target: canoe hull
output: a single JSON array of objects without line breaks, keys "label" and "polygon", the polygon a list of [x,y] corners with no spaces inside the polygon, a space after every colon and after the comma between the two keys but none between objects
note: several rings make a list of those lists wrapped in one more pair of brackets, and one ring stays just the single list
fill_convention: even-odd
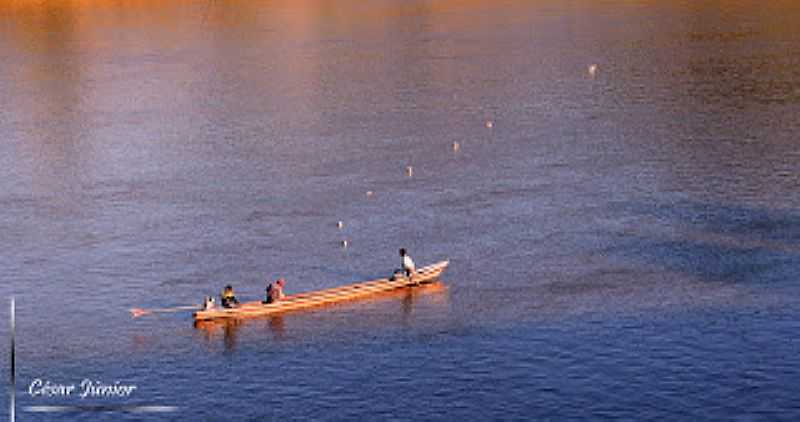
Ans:
[{"label": "canoe hull", "polygon": [[402,276],[398,280],[381,279],[312,292],[290,295],[275,303],[267,304],[260,302],[246,302],[235,308],[216,308],[208,310],[200,310],[194,313],[194,321],[201,321],[248,318],[273,315],[331,304],[365,298],[379,293],[402,289],[411,288],[436,281],[448,265],[450,261],[442,261],[435,264],[421,268],[417,272],[411,279]]}]

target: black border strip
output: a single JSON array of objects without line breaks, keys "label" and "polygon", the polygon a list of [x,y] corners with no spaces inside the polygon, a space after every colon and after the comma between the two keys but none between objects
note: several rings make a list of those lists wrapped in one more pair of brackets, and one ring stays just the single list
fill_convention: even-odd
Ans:
[{"label": "black border strip", "polygon": [[10,302],[10,400],[9,407],[10,421],[15,422],[15,406],[16,384],[16,374],[15,351],[15,300],[12,295]]}]

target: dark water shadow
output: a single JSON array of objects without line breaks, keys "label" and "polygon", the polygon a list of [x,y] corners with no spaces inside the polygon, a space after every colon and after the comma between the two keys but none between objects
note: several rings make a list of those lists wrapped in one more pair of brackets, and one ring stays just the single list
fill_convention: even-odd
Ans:
[{"label": "dark water shadow", "polygon": [[674,203],[637,203],[631,202],[614,205],[615,211],[653,218],[665,229],[663,234],[653,234],[644,231],[633,234],[625,233],[612,233],[612,245],[601,252],[613,259],[655,266],[671,271],[682,273],[707,281],[754,284],[773,282],[791,282],[800,271],[800,212],[696,201],[682,201]]},{"label": "dark water shadow", "polygon": [[604,251],[609,255],[636,261],[640,264],[656,265],[670,271],[685,273],[707,281],[719,281],[739,283],[755,283],[773,281],[789,280],[789,276],[800,271],[800,255],[760,248],[737,247],[693,240],[666,240],[650,237],[628,236],[621,239],[617,246],[610,248]]},{"label": "dark water shadow", "polygon": [[692,228],[722,234],[735,235],[755,239],[785,242],[800,245],[800,211],[792,211],[698,201],[685,200],[671,203],[637,202],[617,203],[612,207],[614,211],[620,211],[631,214],[650,216],[671,225],[679,224]]}]

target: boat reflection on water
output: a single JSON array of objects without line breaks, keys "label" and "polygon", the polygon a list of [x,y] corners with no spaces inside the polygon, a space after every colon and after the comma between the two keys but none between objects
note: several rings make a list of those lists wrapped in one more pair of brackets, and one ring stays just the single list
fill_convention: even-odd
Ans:
[{"label": "boat reflection on water", "polygon": [[242,323],[242,320],[233,319],[219,322],[211,321],[195,321],[195,328],[199,328],[203,335],[203,336],[207,341],[211,341],[221,336],[224,344],[225,350],[233,350],[235,347],[237,339],[237,335],[239,328]]},{"label": "boat reflection on water", "polygon": [[415,309],[415,305],[420,295],[425,295],[428,303],[437,307],[447,307],[449,304],[449,299],[447,287],[444,283],[438,281],[436,282],[424,285],[398,292],[390,292],[386,295],[393,295],[402,297],[402,313],[404,325],[408,325],[411,316]]},{"label": "boat reflection on water", "polygon": [[[355,302],[345,303],[328,304],[305,310],[289,311],[284,314],[266,317],[256,317],[248,319],[230,319],[195,321],[194,327],[201,332],[206,340],[211,341],[221,338],[226,351],[232,351],[236,347],[240,329],[247,327],[253,328],[264,327],[271,333],[273,340],[280,341],[288,339],[286,321],[293,314],[320,312],[323,308],[355,306]],[[438,281],[410,288],[405,288],[387,292],[381,292],[367,298],[358,299],[359,304],[368,303],[374,305],[378,302],[395,302],[399,299],[400,313],[393,312],[381,314],[396,322],[396,317],[400,315],[403,326],[408,326],[416,308],[417,303],[421,296],[425,297],[426,306],[447,307],[449,300],[447,286],[443,283]],[[371,314],[368,320],[372,323],[388,322]]]}]

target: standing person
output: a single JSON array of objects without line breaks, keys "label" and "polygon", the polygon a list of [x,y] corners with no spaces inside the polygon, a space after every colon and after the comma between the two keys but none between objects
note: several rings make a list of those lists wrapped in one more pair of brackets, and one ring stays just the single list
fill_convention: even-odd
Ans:
[{"label": "standing person", "polygon": [[231,308],[236,307],[239,303],[235,296],[233,289],[231,285],[227,285],[224,289],[221,295],[221,305],[225,308]]},{"label": "standing person", "polygon": [[407,253],[406,248],[402,248],[398,251],[402,259],[402,268],[406,276],[410,278],[414,274],[416,273],[416,270],[414,262],[411,257]]},{"label": "standing person", "polygon": [[263,303],[268,304],[276,302],[284,298],[285,296],[283,290],[285,283],[285,281],[282,277],[275,282],[268,285],[266,289],[266,297]]}]

